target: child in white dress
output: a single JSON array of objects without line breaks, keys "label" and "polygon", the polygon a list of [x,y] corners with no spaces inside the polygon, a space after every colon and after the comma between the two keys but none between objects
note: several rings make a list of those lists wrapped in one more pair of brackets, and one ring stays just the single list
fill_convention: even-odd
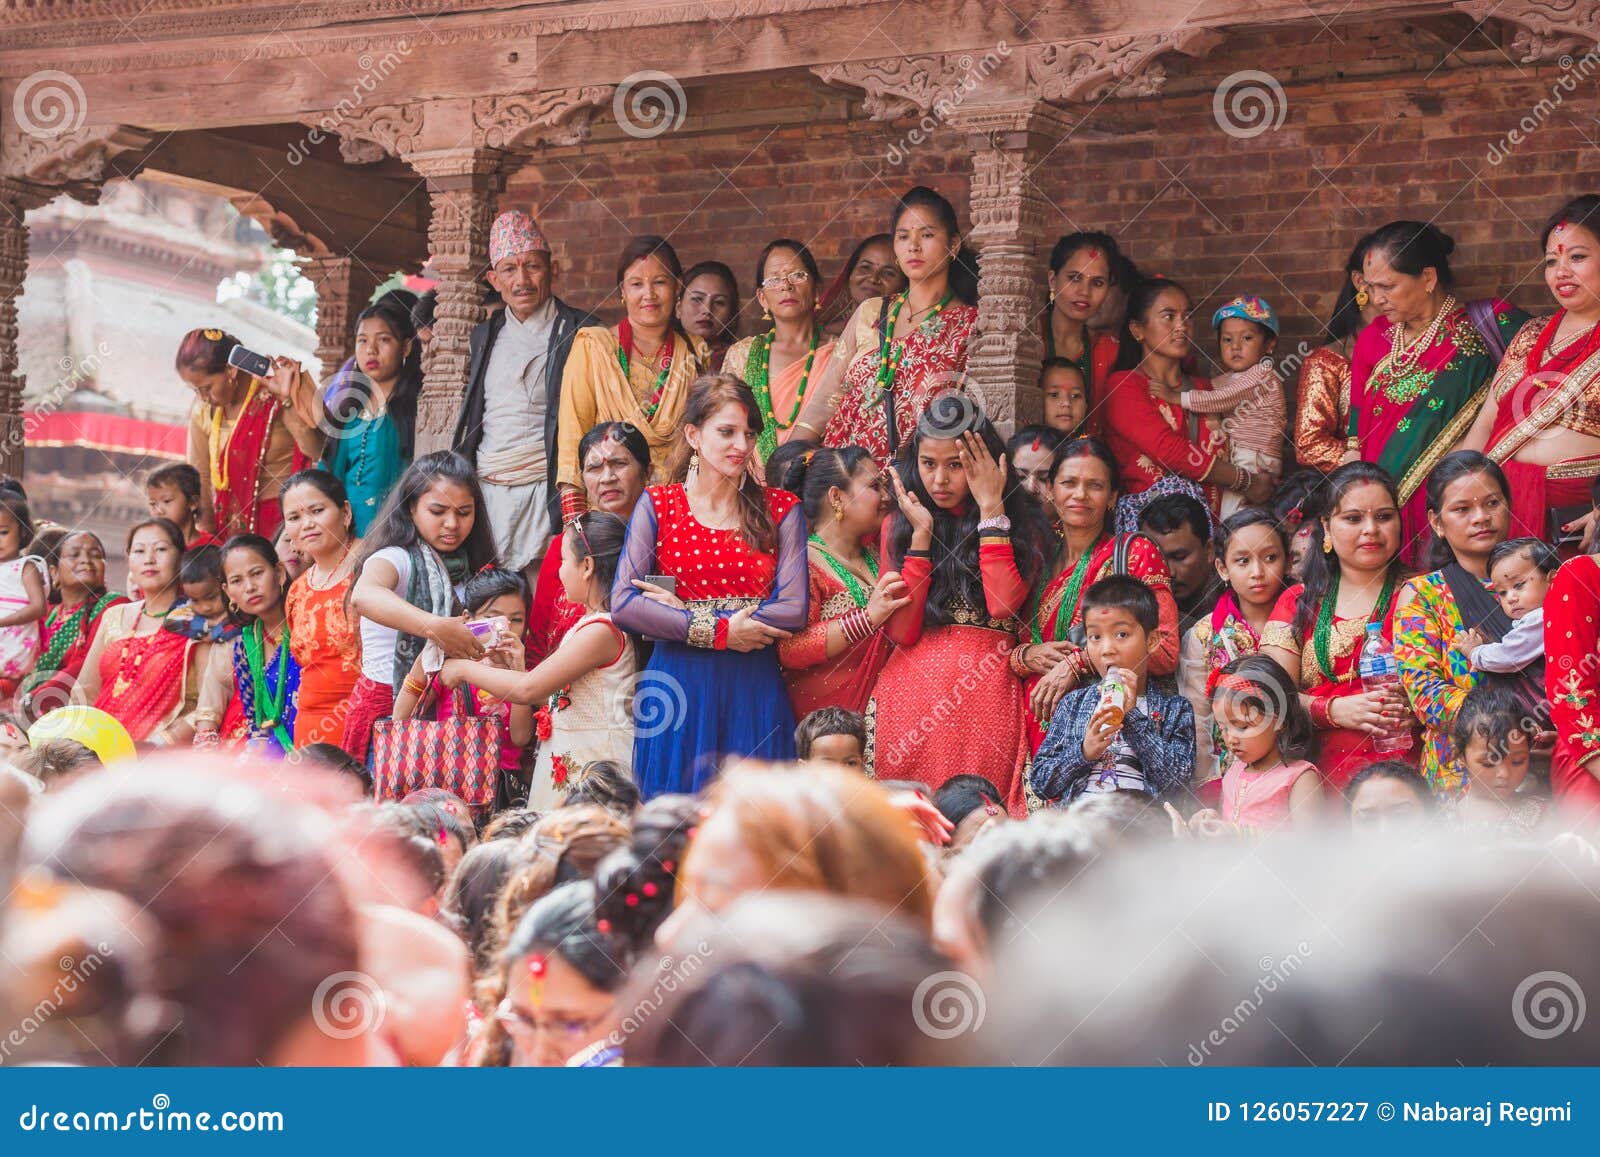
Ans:
[{"label": "child in white dress", "polygon": [[8,700],[36,663],[41,649],[40,622],[48,612],[47,597],[49,586],[47,565],[42,558],[26,553],[34,544],[35,533],[26,498],[15,484],[0,485],[0,695]]},{"label": "child in white dress", "polygon": [[609,759],[630,770],[634,737],[632,692],[637,666],[634,641],[612,623],[609,608],[611,587],[627,526],[617,515],[593,511],[569,524],[562,535],[560,576],[566,599],[585,607],[585,614],[569,629],[553,653],[530,672],[515,672],[468,660],[448,660],[438,678],[447,688],[465,683],[511,703],[536,705],[536,735],[539,746],[528,797],[529,806],[540,810],[561,806],[567,784],[586,763]]}]

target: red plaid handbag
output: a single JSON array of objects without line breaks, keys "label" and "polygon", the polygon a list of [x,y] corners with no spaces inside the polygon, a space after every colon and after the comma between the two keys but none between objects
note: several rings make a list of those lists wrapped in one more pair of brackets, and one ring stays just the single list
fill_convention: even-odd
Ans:
[{"label": "red plaid handbag", "polygon": [[375,796],[380,800],[398,800],[413,791],[432,786],[452,792],[474,809],[487,809],[494,804],[501,763],[501,722],[498,716],[476,715],[464,688],[456,688],[456,712],[447,720],[410,719],[406,720],[382,719],[373,724],[372,761]]}]

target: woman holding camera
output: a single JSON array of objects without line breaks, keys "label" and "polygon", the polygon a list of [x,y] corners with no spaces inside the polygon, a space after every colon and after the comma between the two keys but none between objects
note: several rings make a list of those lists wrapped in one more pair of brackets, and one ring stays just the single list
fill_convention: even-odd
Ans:
[{"label": "woman holding camera", "polygon": [[190,330],[181,343],[176,359],[177,374],[198,396],[189,424],[187,459],[200,472],[202,521],[210,523],[220,541],[248,532],[274,539],[283,523],[278,495],[288,477],[320,456],[325,438],[317,426],[314,405],[315,384],[308,375],[283,373],[275,362],[270,377],[257,377],[230,364],[230,356],[241,342],[218,328]]}]

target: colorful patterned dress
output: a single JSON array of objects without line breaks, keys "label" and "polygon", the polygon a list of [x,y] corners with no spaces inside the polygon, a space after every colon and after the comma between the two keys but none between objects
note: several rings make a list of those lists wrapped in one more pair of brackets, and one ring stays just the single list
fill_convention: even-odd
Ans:
[{"label": "colorful patterned dress", "polygon": [[294,742],[297,747],[320,742],[340,743],[351,693],[361,673],[355,624],[345,614],[345,599],[354,578],[352,575],[320,591],[310,585],[309,572],[296,579],[287,593],[285,611],[290,633],[290,648],[300,672],[296,715],[294,725]]},{"label": "colorful patterned dress", "polygon": [[[1478,332],[1464,306],[1457,306],[1442,320],[1432,341],[1411,360],[1396,362],[1393,349],[1393,326],[1387,317],[1379,317],[1358,335],[1351,361],[1351,437],[1357,439],[1362,459],[1381,465],[1397,483],[1403,516],[1403,556],[1408,562],[1417,557],[1430,532],[1426,517],[1424,481],[1433,468],[1465,435],[1488,396],[1488,386],[1498,363]],[[1494,319],[1504,342],[1509,343],[1529,317],[1521,310],[1497,298],[1492,304]]]},{"label": "colorful patterned dress", "polygon": [[[1037,589],[1028,605],[1018,639],[1021,644],[1069,641],[1069,632],[1082,624],[1082,597],[1094,583],[1113,573],[1118,536],[1104,534],[1079,561],[1081,565],[1060,572]],[[1162,642],[1149,661],[1149,674],[1157,676],[1171,675],[1179,666],[1179,613],[1171,591],[1170,573],[1158,548],[1146,536],[1133,537],[1127,553],[1127,573],[1148,585],[1157,598]],[[1030,698],[1041,677],[1013,663],[1012,671],[1024,678],[1025,726],[1030,752],[1037,752],[1045,732],[1033,715]],[[1067,661],[1078,665],[1081,685],[1088,666],[1078,650]]]},{"label": "colorful patterned dress", "polygon": [[[34,698],[36,716],[48,706],[59,706],[67,702],[105,614],[110,608],[128,603],[128,597],[118,592],[105,592],[87,599],[70,610],[59,604],[50,607],[41,626],[42,650],[33,671],[23,682],[23,691]],[[41,690],[48,683],[51,691]]]},{"label": "colorful patterned dress", "polygon": [[[806,528],[798,497],[771,487],[764,494],[777,535],[776,551],[755,550],[735,529],[708,528],[693,516],[684,485],[650,486],[634,509],[613,587],[612,616],[617,627],[656,641],[650,658],[634,689],[634,773],[644,800],[667,792],[697,792],[714,779],[724,758],[742,756],[771,761],[793,760],[795,722],[774,646],[743,653],[727,649],[727,622],[739,610],[753,607],[762,623],[793,632],[806,624],[808,593]],[[648,575],[674,576],[684,610],[646,599],[632,583]]]},{"label": "colorful patterned dress", "polygon": [[[871,595],[871,582],[847,569],[814,539],[809,550],[809,607],[807,628],[776,644],[795,717],[799,720],[818,708],[833,706],[864,713],[878,674],[892,646],[881,627],[829,660],[826,650],[829,624],[854,610],[865,607]],[[866,551],[866,564],[873,581],[879,573],[876,551]]]},{"label": "colorful patterned dress", "polygon": [[[0,628],[0,687],[8,696],[33,669],[41,651],[41,626],[38,620]],[[11,613],[27,606],[29,600],[23,576],[29,567],[35,568],[45,592],[49,592],[49,578],[44,559],[29,555],[0,563],[0,613]]]},{"label": "colorful patterned dress", "polygon": [[[1359,660],[1368,620],[1332,617],[1327,648],[1328,665],[1324,667],[1315,642],[1315,621],[1302,639],[1294,631],[1296,608],[1303,586],[1296,584],[1283,591],[1261,636],[1261,646],[1286,649],[1300,654],[1300,687],[1304,693],[1321,702],[1323,710],[1331,700],[1361,693]],[[1415,763],[1417,744],[1398,756],[1384,756],[1373,749],[1373,737],[1364,731],[1330,726],[1318,728],[1319,753],[1317,763],[1327,792],[1338,796],[1361,769],[1381,759],[1396,758]],[[1392,644],[1396,620],[1394,599],[1382,618],[1383,634]]]},{"label": "colorful patterned dress", "polygon": [[1544,433],[1556,427],[1600,439],[1600,325],[1557,348],[1552,341],[1565,313],[1559,312],[1547,320],[1530,320],[1511,342],[1489,389],[1489,403],[1497,410],[1485,452],[1503,467],[1511,491],[1512,537],[1547,537],[1550,509],[1588,503],[1590,483],[1600,472],[1600,455],[1584,456],[1546,465],[1518,462],[1516,454]]},{"label": "colorful patterned dress", "polygon": [[827,425],[822,442],[827,447],[862,446],[883,466],[913,435],[918,420],[937,396],[963,388],[969,344],[978,313],[975,307],[953,301],[902,338],[890,341],[889,357],[898,359],[892,389],[898,447],[889,447],[883,393],[877,381],[884,353],[878,335],[879,318],[888,298],[865,301],[852,318],[857,354],[846,370],[838,405]]},{"label": "colorful patterned dress", "polygon": [[1211,615],[1198,621],[1184,638],[1179,666],[1179,687],[1195,709],[1196,761],[1193,782],[1197,787],[1217,780],[1225,766],[1223,742],[1210,705],[1208,683],[1211,673],[1237,658],[1258,652],[1262,641],[1244,615],[1232,590],[1227,590],[1219,599]]},{"label": "colorful patterned dress", "polygon": [[1588,554],[1566,561],[1556,574],[1544,604],[1546,683],[1557,740],[1552,760],[1551,787],[1557,806],[1577,817],[1600,818],[1600,692],[1600,559]]},{"label": "colorful patterned dress", "polygon": [[[1221,504],[1218,488],[1205,482],[1219,460],[1227,460],[1228,444],[1220,416],[1188,413],[1177,403],[1153,395],[1149,378],[1140,371],[1123,371],[1111,375],[1105,405],[1105,439],[1119,463],[1125,491],[1117,505],[1116,528],[1121,533],[1137,531],[1138,515],[1146,504],[1165,493],[1187,493],[1203,503],[1215,517]],[[1186,389],[1203,390],[1211,388],[1208,379],[1194,377],[1186,385]]]},{"label": "colorful patterned dress", "polygon": [[591,761],[608,760],[618,763],[625,771],[632,767],[634,734],[632,693],[638,669],[634,642],[616,627],[607,613],[589,613],[581,617],[563,637],[562,646],[590,624],[601,624],[612,632],[618,649],[613,660],[586,673],[555,695],[542,711],[539,722],[539,748],[529,787],[528,806],[542,810],[559,806],[565,800],[567,780]]},{"label": "colorful patterned dress", "polygon": [[1399,592],[1395,614],[1394,648],[1404,688],[1424,731],[1420,769],[1438,796],[1449,797],[1464,790],[1464,770],[1454,752],[1449,733],[1466,694],[1480,680],[1465,656],[1450,646],[1465,627],[1444,575],[1438,571],[1414,579]]},{"label": "colorful patterned dress", "polygon": [[1313,350],[1302,363],[1298,380],[1294,438],[1296,459],[1301,466],[1309,467],[1328,473],[1340,465],[1346,452],[1350,418],[1351,368],[1349,360],[1332,347],[1324,346]]}]

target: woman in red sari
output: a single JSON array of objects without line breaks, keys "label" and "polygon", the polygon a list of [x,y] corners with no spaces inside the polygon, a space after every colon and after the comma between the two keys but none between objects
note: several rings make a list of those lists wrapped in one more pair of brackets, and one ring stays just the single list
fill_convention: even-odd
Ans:
[{"label": "woman in red sari", "polygon": [[1049,531],[1042,510],[1006,463],[1003,442],[986,419],[947,397],[919,423],[892,476],[899,509],[885,524],[885,566],[902,574],[911,600],[892,615],[885,630],[896,646],[882,670],[867,711],[869,745],[878,778],[914,780],[936,790],[954,774],[981,774],[1000,789],[1013,816],[1026,814],[1023,770],[1027,757],[1021,681],[1010,673],[1009,656],[1031,587],[1043,571]]},{"label": "woman in red sari", "polygon": [[1553,316],[1528,321],[1511,341],[1489,390],[1489,398],[1460,447],[1482,450],[1502,466],[1511,488],[1512,536],[1551,537],[1551,512],[1588,503],[1589,483],[1600,474],[1600,197],[1590,193],[1564,204],[1546,223],[1541,234],[1545,279],[1559,309]]},{"label": "woman in red sari", "polygon": [[[1393,642],[1396,595],[1407,574],[1399,559],[1401,513],[1394,483],[1382,469],[1359,461],[1342,466],[1328,478],[1328,509],[1314,531],[1303,582],[1285,589],[1260,637],[1261,652],[1279,662],[1296,680],[1318,731],[1320,750],[1316,761],[1329,794],[1338,794],[1365,766],[1384,758],[1402,758],[1415,765],[1419,754],[1415,721],[1400,685],[1364,692],[1359,677],[1359,660],[1369,623],[1381,623],[1383,637]],[[1374,737],[1404,726],[1411,732],[1412,744],[1407,752],[1382,754],[1373,749]]]},{"label": "woman in red sari", "polygon": [[1528,319],[1528,314],[1499,299],[1462,305],[1451,292],[1455,279],[1448,262],[1455,242],[1435,226],[1415,221],[1396,221],[1376,230],[1364,258],[1364,280],[1381,316],[1358,335],[1353,353],[1349,456],[1378,464],[1395,480],[1403,514],[1402,555],[1408,562],[1417,557],[1429,534],[1422,484],[1435,465],[1459,442],[1477,417],[1500,359],[1499,353]]},{"label": "woman in red sari", "polygon": [[167,519],[150,519],[133,526],[126,546],[129,572],[141,600],[107,610],[84,664],[80,687],[89,702],[117,718],[136,742],[159,746],[187,744],[192,738],[192,725],[184,719],[186,671],[191,639],[162,627],[179,596],[178,571],[184,548],[182,532]]},{"label": "woman in red sari", "polygon": [[1270,497],[1272,479],[1230,463],[1220,415],[1198,415],[1184,411],[1179,400],[1183,390],[1209,389],[1209,380],[1187,376],[1182,366],[1193,350],[1191,338],[1191,300],[1181,285],[1161,277],[1142,280],[1131,292],[1118,356],[1103,405],[1106,441],[1118,462],[1125,490],[1117,508],[1116,525],[1119,533],[1137,530],[1139,511],[1162,493],[1188,493],[1218,514],[1221,488],[1239,493],[1250,503],[1262,503]]},{"label": "woman in red sari", "polygon": [[1600,653],[1600,560],[1590,553],[1566,561],[1554,577],[1544,604],[1544,622],[1546,687],[1557,740],[1552,759],[1551,786],[1558,808],[1592,827],[1600,822],[1600,664],[1595,660]]},{"label": "woman in red sari", "polygon": [[792,439],[815,439],[835,448],[854,444],[866,448],[880,464],[887,464],[910,441],[919,419],[934,399],[953,390],[964,390],[968,345],[976,318],[977,277],[972,255],[962,248],[955,211],[947,200],[932,190],[921,186],[909,190],[896,205],[891,225],[896,257],[910,284],[898,294],[865,302],[852,317],[824,374],[817,380],[791,433]]},{"label": "woman in red sari", "polygon": [[201,475],[203,510],[220,541],[245,532],[274,538],[282,525],[279,492],[291,474],[318,458],[325,440],[315,421],[314,384],[308,375],[280,371],[263,380],[229,366],[228,356],[241,343],[219,329],[191,330],[181,342],[175,363],[179,377],[198,395],[188,427],[188,459]]},{"label": "woman in red sari", "polygon": [[68,531],[44,555],[51,572],[51,606],[42,625],[42,650],[33,670],[22,683],[26,714],[31,719],[71,702],[73,691],[106,611],[129,600],[121,592],[107,591],[105,549],[97,536],[87,531]]},{"label": "woman in red sari", "polygon": [[1106,233],[1080,231],[1060,237],[1051,252],[1049,286],[1051,306],[1042,325],[1046,359],[1061,356],[1076,365],[1083,378],[1089,405],[1084,431],[1096,435],[1100,425],[1099,403],[1104,399],[1109,376],[1118,354],[1118,339],[1111,333],[1091,333],[1088,320],[1101,309],[1110,291],[1118,286],[1117,278],[1124,265],[1116,240]]},{"label": "woman in red sari", "polygon": [[1029,708],[1025,722],[1030,750],[1036,752],[1045,735],[1037,720],[1049,720],[1063,696],[1078,686],[1088,669],[1081,649],[1082,595],[1099,580],[1114,573],[1118,544],[1126,544],[1126,573],[1148,584],[1157,598],[1162,638],[1158,651],[1150,657],[1149,672],[1153,675],[1171,675],[1179,659],[1179,612],[1171,591],[1169,570],[1157,545],[1142,535],[1112,535],[1108,527],[1121,485],[1116,459],[1102,441],[1084,436],[1061,446],[1053,460],[1049,496],[1061,533],[1059,544],[1029,602],[1016,649],[1010,655],[1011,670],[1024,679]]},{"label": "woman in red sari", "polygon": [[862,543],[883,525],[886,508],[885,483],[873,458],[859,447],[811,449],[791,459],[780,484],[783,489],[800,496],[809,527],[808,564],[810,589],[807,627],[776,645],[797,722],[818,708],[835,706],[862,713],[890,646],[882,627],[894,612],[910,601],[899,573],[881,570],[877,551]]}]

